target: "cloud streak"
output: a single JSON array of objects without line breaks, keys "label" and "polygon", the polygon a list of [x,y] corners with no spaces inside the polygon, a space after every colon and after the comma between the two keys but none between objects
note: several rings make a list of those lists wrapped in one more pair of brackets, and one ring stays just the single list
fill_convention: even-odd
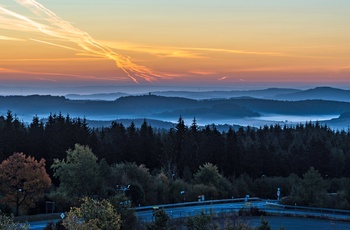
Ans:
[{"label": "cloud streak", "polygon": [[182,58],[205,58],[207,52],[222,53],[236,54],[245,55],[251,55],[274,56],[290,56],[283,53],[275,52],[262,52],[242,50],[228,49],[213,48],[197,47],[186,47],[164,46],[153,46],[138,44],[124,42],[106,41],[100,41],[108,46],[121,50],[131,50],[136,52],[140,52],[152,54],[159,57]]},{"label": "cloud streak", "polygon": [[[98,79],[96,76],[90,75],[70,74],[66,73],[60,73],[44,72],[40,72],[28,71],[13,69],[4,68],[0,68],[0,73],[20,74],[33,75],[37,75],[54,76],[58,76],[73,77],[85,79]],[[42,78],[37,78],[42,80],[44,79]]]},{"label": "cloud streak", "polygon": [[3,36],[0,35],[0,40],[15,41],[26,41],[23,39],[15,38],[11,37]]},{"label": "cloud streak", "polygon": [[[36,38],[26,38],[38,42],[76,51],[84,55],[98,56],[112,60],[115,62],[116,66],[123,70],[126,75],[137,84],[141,80],[152,81],[160,77],[157,74],[148,68],[134,63],[129,58],[115,52],[108,47],[98,42],[87,33],[75,27],[70,23],[62,19],[53,12],[34,0],[16,0],[17,3],[26,8],[36,15],[40,19],[30,19],[30,18],[12,11],[0,6],[0,28],[8,30],[12,30],[26,32],[33,32],[42,37]],[[2,40],[10,40],[10,38],[1,35]],[[55,38],[55,43],[49,40]],[[11,38],[11,40],[15,40],[18,38]],[[39,20],[46,23],[38,22]]]}]

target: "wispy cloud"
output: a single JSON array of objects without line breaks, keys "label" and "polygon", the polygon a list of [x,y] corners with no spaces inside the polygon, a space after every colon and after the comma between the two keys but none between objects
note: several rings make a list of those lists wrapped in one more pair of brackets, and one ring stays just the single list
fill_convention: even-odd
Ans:
[{"label": "wispy cloud", "polygon": [[[79,78],[86,79],[100,79],[95,76],[91,75],[85,75],[75,74],[63,73],[45,72],[28,71],[15,69],[4,68],[0,68],[0,74],[3,73],[22,74],[31,75],[35,75],[54,76],[62,76]],[[37,79],[39,79],[44,80],[45,78],[38,77]],[[50,81],[52,81],[51,79]]]},{"label": "wispy cloud", "polygon": [[271,72],[269,73],[277,72],[282,73],[280,72],[299,73],[303,72],[305,73],[309,72],[310,73],[326,72],[335,71],[340,71],[345,68],[339,67],[333,67],[327,66],[323,65],[325,66],[293,66],[277,67],[269,66],[271,67],[245,68],[238,68],[230,71],[233,72],[244,72],[242,73],[249,72],[256,72],[260,73],[265,72]]},{"label": "wispy cloud", "polygon": [[74,51],[78,51],[78,49],[63,45],[58,44],[51,42],[41,40],[29,38],[29,40],[45,44],[52,46],[54,46],[66,49],[72,50]]},{"label": "wispy cloud", "polygon": [[182,49],[178,47],[166,46],[156,46],[133,43],[125,42],[112,41],[108,41],[105,40],[100,42],[114,49],[128,51],[150,54],[161,58],[204,58],[197,52],[189,51],[185,49]]},{"label": "wispy cloud", "polygon": [[63,62],[82,61],[91,61],[106,60],[99,57],[94,58],[88,57],[89,58],[79,57],[75,57],[73,58],[20,58],[4,59],[0,59],[0,62],[4,63],[5,62],[39,62],[37,61],[44,62]]},{"label": "wispy cloud", "polygon": [[217,73],[213,71],[198,70],[191,70],[189,71],[188,72],[188,73],[198,75],[213,75]]},{"label": "wispy cloud", "polygon": [[229,76],[224,76],[218,79],[219,81],[223,81],[229,78],[227,77]]},{"label": "wispy cloud", "polygon": [[208,48],[194,47],[192,48],[185,48],[188,50],[201,51],[214,52],[227,53],[238,54],[255,55],[259,55],[276,56],[286,56],[286,54],[275,52],[264,52],[252,51],[242,50],[230,49],[212,48]]},{"label": "wispy cloud", "polygon": [[[62,19],[53,12],[34,0],[16,0],[17,3],[29,10],[39,18],[30,18],[12,11],[0,6],[0,28],[10,30],[29,32],[35,32],[39,38],[31,38],[31,40],[76,51],[82,54],[104,57],[115,61],[116,66],[123,70],[126,75],[136,83],[141,79],[151,81],[158,78],[158,75],[147,67],[138,65],[132,62],[129,57],[124,56],[115,52],[108,47],[98,42],[87,33],[75,27],[70,23]],[[54,38],[57,42],[51,42],[48,38]],[[65,44],[68,42],[69,46]]]},{"label": "wispy cloud", "polygon": [[1,36],[0,34],[0,40],[16,41],[26,41],[23,39],[10,37],[6,36]]},{"label": "wispy cloud", "polygon": [[124,42],[108,41],[102,41],[100,42],[112,48],[123,50],[152,54],[159,57],[172,58],[206,58],[208,52],[221,53],[226,53],[248,55],[255,55],[276,56],[288,56],[287,54],[276,52],[263,52],[243,50],[214,48],[198,47],[188,47],[166,46],[155,46]]}]

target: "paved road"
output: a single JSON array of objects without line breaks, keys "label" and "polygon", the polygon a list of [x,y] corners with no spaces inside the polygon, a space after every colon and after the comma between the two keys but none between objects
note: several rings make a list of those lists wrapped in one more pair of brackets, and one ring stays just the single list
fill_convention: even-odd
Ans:
[{"label": "paved road", "polygon": [[28,223],[30,224],[30,229],[33,230],[42,230],[46,227],[48,223],[52,222],[56,222],[60,220],[51,220],[49,221],[44,221],[36,222],[32,222]]},{"label": "paved road", "polygon": [[[287,217],[270,216],[266,217],[273,229],[278,229],[282,226],[287,230],[311,229],[309,230],[318,229],[333,230],[350,229],[350,222],[338,221],[340,220],[334,221],[309,218]],[[232,203],[212,204],[208,203],[204,205],[196,206],[174,207],[170,207],[165,209],[168,215],[172,218],[185,217],[199,214],[203,210],[209,214],[211,208],[215,213],[230,212],[236,212],[244,206],[244,202]],[[268,206],[266,205],[266,201],[254,201],[249,203],[253,206],[271,213],[280,213],[292,215],[308,216],[312,215],[319,216],[323,216],[336,217],[345,219],[349,219],[349,216],[339,215],[330,213],[330,214],[297,210],[284,209]],[[152,221],[153,217],[153,210],[146,210],[142,211],[138,211],[137,214],[139,220],[147,222]],[[42,222],[38,222],[30,223],[30,229],[40,230],[44,228],[48,222],[44,221]],[[260,223],[260,217],[247,217],[243,219],[254,226],[258,226]]]},{"label": "paved road", "polygon": [[[335,230],[350,229],[350,222],[347,222],[339,220],[328,220],[311,218],[295,217],[270,216],[266,217],[273,229],[279,229],[283,227],[287,230],[298,230],[303,229],[314,230],[318,229],[331,230]],[[199,206],[195,206],[171,208],[165,209],[168,215],[173,218],[184,217],[195,215],[199,213],[203,210],[208,213],[211,208],[216,213],[227,212],[236,212],[245,205],[242,201],[238,203],[220,204],[210,204]],[[321,217],[327,216],[332,218],[349,219],[349,216],[329,213],[330,214],[325,213],[296,210],[291,210],[283,209],[267,206],[265,201],[257,201],[253,202],[250,202],[253,206],[265,211],[272,213],[287,214],[301,216],[312,216],[310,215]],[[143,221],[152,221],[153,215],[153,211],[143,211],[137,212],[138,218]],[[260,223],[260,217],[239,217],[253,226],[258,226]]]},{"label": "paved road", "polygon": [[[264,218],[269,222],[272,229],[280,229],[281,226],[286,230],[321,230],[319,229],[326,230],[346,230],[350,229],[350,223],[341,221],[334,221],[318,219],[307,218],[293,217],[285,217],[269,216]],[[260,225],[260,217],[249,217],[247,218],[243,218],[244,220],[253,226],[257,226]]]},{"label": "paved road", "polygon": [[[209,204],[193,206],[178,207],[172,208],[166,208],[165,210],[170,217],[173,218],[185,217],[189,216],[193,216],[198,214],[203,210],[207,213],[209,213],[211,209],[216,213],[227,212],[237,211],[237,210],[241,209],[244,204],[245,203],[239,202],[235,203],[215,204]],[[152,221],[153,216],[153,212],[152,210],[148,210],[146,211],[138,211],[137,214],[138,218],[143,221]],[[256,201],[252,202],[249,202],[255,207],[261,208],[265,206],[266,202],[267,201]]]}]

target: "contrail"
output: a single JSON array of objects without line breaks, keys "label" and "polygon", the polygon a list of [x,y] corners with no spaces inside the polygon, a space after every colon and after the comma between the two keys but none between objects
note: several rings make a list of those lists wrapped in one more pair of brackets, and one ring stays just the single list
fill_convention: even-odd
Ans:
[{"label": "contrail", "polygon": [[[73,50],[87,54],[104,57],[115,61],[116,66],[120,68],[130,79],[136,83],[138,83],[138,79],[142,79],[148,81],[152,81],[160,77],[147,67],[138,65],[132,62],[130,58],[116,53],[108,47],[98,42],[87,33],[75,27],[70,23],[62,19],[53,12],[34,0],[14,0],[19,4],[29,10],[46,23],[44,24],[12,11],[0,6],[0,28],[11,30],[28,32],[29,31],[38,33],[41,35],[47,35],[43,38],[38,39],[32,38],[26,38],[34,41],[49,44],[63,48]],[[60,44],[59,41],[62,42],[76,44],[78,48]],[[58,42],[53,43],[46,40],[50,37],[55,38]]]}]

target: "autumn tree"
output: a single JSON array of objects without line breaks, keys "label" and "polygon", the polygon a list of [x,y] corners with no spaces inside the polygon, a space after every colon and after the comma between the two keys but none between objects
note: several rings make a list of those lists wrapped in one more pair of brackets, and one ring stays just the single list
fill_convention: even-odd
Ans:
[{"label": "autumn tree", "polygon": [[1,198],[1,202],[12,205],[16,207],[16,215],[18,215],[20,206],[27,208],[34,207],[36,202],[40,200],[44,195],[44,191],[51,186],[51,180],[49,176],[46,172],[45,165],[45,160],[41,159],[39,162],[30,156],[26,157],[26,155],[22,153],[15,153],[0,164],[0,193],[4,196]]}]

